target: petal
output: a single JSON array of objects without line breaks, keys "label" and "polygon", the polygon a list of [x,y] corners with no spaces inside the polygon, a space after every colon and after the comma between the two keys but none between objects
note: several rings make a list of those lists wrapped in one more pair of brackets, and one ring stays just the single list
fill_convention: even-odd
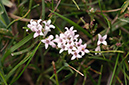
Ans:
[{"label": "petal", "polygon": [[97,53],[94,54],[97,55]]},{"label": "petal", "polygon": [[[100,46],[97,46],[95,50],[96,51],[101,51]],[[94,54],[97,55],[97,53]],[[100,52],[99,55],[101,54]]]},{"label": "petal", "polygon": [[52,20],[48,20],[47,23],[48,24],[50,25],[51,21]]},{"label": "petal", "polygon": [[48,44],[45,44],[45,49],[49,48],[48,47]]},{"label": "petal", "polygon": [[48,22],[44,21],[42,22],[45,24]]},{"label": "petal", "polygon": [[72,56],[71,60],[73,60],[77,57],[74,56]]},{"label": "petal", "polygon": [[98,35],[98,39],[99,41],[102,37],[99,33]]},{"label": "petal", "polygon": [[100,45],[102,43],[99,41],[98,40],[97,45]]},{"label": "petal", "polygon": [[95,50],[96,51],[101,51],[100,46],[97,46]]},{"label": "petal", "polygon": [[55,28],[55,26],[53,25],[48,26],[51,28]]},{"label": "petal", "polygon": [[84,56],[85,54],[82,50],[81,52],[81,56]]},{"label": "petal", "polygon": [[52,35],[51,35],[47,38],[50,40],[51,40],[55,37]]},{"label": "petal", "polygon": [[33,37],[35,38],[40,35],[38,33],[34,33],[34,36]]},{"label": "petal", "polygon": [[81,44],[82,43],[82,39],[79,39],[79,43]]},{"label": "petal", "polygon": [[45,31],[51,31],[50,28],[51,27],[45,26]]},{"label": "petal", "polygon": [[56,44],[51,41],[50,44],[54,49],[56,46]]},{"label": "petal", "polygon": [[62,49],[60,49],[59,53],[61,53],[65,50]]},{"label": "petal", "polygon": [[82,58],[82,56],[81,55],[77,55],[77,58]]},{"label": "petal", "polygon": [[32,20],[31,18],[30,23],[33,22],[33,18]]},{"label": "petal", "polygon": [[41,40],[41,42],[45,43],[46,40]]},{"label": "petal", "polygon": [[85,49],[87,46],[86,42],[83,46]]},{"label": "petal", "polygon": [[65,27],[66,30],[68,30],[68,27]]},{"label": "petal", "polygon": [[73,26],[69,29],[72,31],[73,31]]},{"label": "petal", "polygon": [[85,53],[89,53],[90,51],[86,49],[85,48]]},{"label": "petal", "polygon": [[101,42],[105,45],[107,45],[107,42],[105,41]]},{"label": "petal", "polygon": [[29,24],[26,26],[29,28],[33,27]]},{"label": "petal", "polygon": [[48,33],[49,31],[45,31],[44,34],[44,38]]},{"label": "petal", "polygon": [[105,41],[107,37],[107,35],[104,35],[103,38]]},{"label": "petal", "polygon": [[40,18],[37,22],[39,25],[42,20],[43,19],[41,19]]},{"label": "petal", "polygon": [[44,35],[41,31],[40,34],[40,35]]}]

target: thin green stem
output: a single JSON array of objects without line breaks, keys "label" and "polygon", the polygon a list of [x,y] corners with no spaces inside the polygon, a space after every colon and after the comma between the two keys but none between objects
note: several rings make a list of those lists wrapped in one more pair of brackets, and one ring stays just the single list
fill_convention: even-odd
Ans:
[{"label": "thin green stem", "polygon": [[89,52],[96,53],[106,53],[111,52],[120,53],[124,53],[124,51],[116,50],[110,50],[106,51],[91,51]]},{"label": "thin green stem", "polygon": [[45,2],[46,1],[42,0],[42,20],[46,19],[45,18]]},{"label": "thin green stem", "polygon": [[21,72],[18,76],[11,84],[13,84],[16,80],[20,78],[20,77],[23,73],[29,64],[33,57],[35,53],[39,47],[41,43],[41,41],[36,48],[35,48],[30,56],[31,56],[23,70]]},{"label": "thin green stem", "polygon": [[99,77],[98,84],[99,85],[101,85],[101,81],[102,75],[103,65],[101,65],[100,73],[101,71],[101,73]]},{"label": "thin green stem", "polygon": [[[29,5],[29,9],[33,8],[32,7],[32,4],[33,0],[30,0]],[[27,18],[29,18],[30,14],[31,13],[28,13]]]},{"label": "thin green stem", "polygon": [[118,62],[120,54],[120,52],[117,57],[114,69],[112,75],[110,82],[110,84],[108,85],[111,85],[115,74],[116,69]]},{"label": "thin green stem", "polygon": [[1,76],[5,84],[6,85],[8,85],[4,77],[0,71],[0,76]]},{"label": "thin green stem", "polygon": [[56,62],[52,61],[53,68],[55,76],[56,82],[57,85],[59,85],[58,78],[56,70],[55,63]]},{"label": "thin green stem", "polygon": [[76,0],[72,0],[73,2],[76,6],[79,11],[80,9],[76,2],[74,1]]},{"label": "thin green stem", "polygon": [[[109,30],[111,27],[110,23],[107,18],[104,14],[103,14],[101,6],[100,0],[98,0],[100,9],[101,11],[101,15],[106,19],[108,26]],[[108,34],[108,30],[107,28],[107,32]]]},{"label": "thin green stem", "polygon": [[28,10],[28,12],[22,17],[14,20],[8,25],[6,29],[7,29],[14,23],[19,20],[24,18],[29,14],[30,10]]}]

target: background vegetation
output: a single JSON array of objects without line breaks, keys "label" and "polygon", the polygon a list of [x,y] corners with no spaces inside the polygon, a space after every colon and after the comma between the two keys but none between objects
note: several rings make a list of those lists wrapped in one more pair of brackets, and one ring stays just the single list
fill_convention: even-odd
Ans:
[{"label": "background vegetation", "polygon": [[[0,85],[60,85],[128,85],[129,81],[129,66],[128,62],[129,46],[129,11],[128,4],[129,6],[129,1],[121,0],[9,0],[0,0]],[[80,59],[76,59],[71,61],[71,55],[68,55],[66,51],[59,55],[59,50],[54,48],[50,47],[46,50],[43,43],[40,43],[40,37],[34,39],[32,31],[27,32],[22,28],[27,26],[28,22],[29,24],[30,19],[38,20],[39,19],[46,20],[51,19],[56,28],[49,33],[50,34],[55,35],[65,31],[65,26],[69,27],[74,26],[74,29],[78,30],[79,36],[83,41],[83,43],[88,43],[87,47],[91,52],[87,54]],[[97,34],[101,33],[103,35],[107,34],[109,36],[106,40],[108,44],[107,46],[102,45],[102,55],[94,55],[94,51],[97,45]],[[85,75],[83,77],[81,73]]]}]

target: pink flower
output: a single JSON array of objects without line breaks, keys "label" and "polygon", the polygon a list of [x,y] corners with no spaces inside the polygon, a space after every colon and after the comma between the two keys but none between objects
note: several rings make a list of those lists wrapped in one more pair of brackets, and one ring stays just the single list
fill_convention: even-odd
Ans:
[{"label": "pink flower", "polygon": [[63,44],[59,47],[61,48],[59,52],[59,53],[63,53],[61,52],[68,50],[66,46],[64,45],[66,44]]},{"label": "pink flower", "polygon": [[65,34],[69,35],[70,36],[74,36],[76,34],[74,33],[78,31],[77,30],[73,30],[73,25],[69,30],[66,26],[65,28],[66,30]]},{"label": "pink flower", "polygon": [[35,32],[36,31],[40,28],[42,28],[41,24],[39,23],[43,20],[39,19],[37,22],[32,19],[30,20],[30,24],[27,25],[29,29],[30,27],[31,31]]},{"label": "pink flower", "polygon": [[62,32],[59,37],[57,34],[56,37],[53,41],[57,43],[58,48],[60,48],[62,44],[65,44],[66,42],[66,40],[64,38],[65,36]]},{"label": "pink flower", "polygon": [[72,53],[75,49],[76,51],[76,49],[75,45],[73,41],[72,41],[68,43],[67,44],[66,46],[68,50],[68,54]]},{"label": "pink flower", "polygon": [[50,30],[51,32],[50,28],[55,28],[55,26],[53,25],[51,25],[51,20],[47,20],[49,21],[43,21],[44,25],[44,35],[45,37]]},{"label": "pink flower", "polygon": [[87,44],[83,44],[85,45],[80,45],[78,48],[78,49],[82,54],[81,53],[82,57],[85,53],[87,53],[91,52],[87,49],[86,48]]},{"label": "pink flower", "polygon": [[105,41],[107,37],[107,35],[105,35],[102,37],[99,33],[98,35],[98,40],[97,45],[100,45],[101,43],[105,45],[107,45],[107,42]]},{"label": "pink flower", "polygon": [[27,25],[29,29],[30,27],[31,31],[35,32],[33,37],[35,38],[40,35],[42,36],[45,35],[41,32],[43,31],[42,26],[40,23],[42,20],[40,19],[36,22],[35,20],[34,22],[32,18],[30,21],[30,24]]},{"label": "pink flower", "polygon": [[56,47],[55,43],[51,40],[54,38],[53,35],[50,35],[48,38],[41,40],[45,45],[45,49],[49,48],[48,47],[48,45],[52,46],[54,49]]},{"label": "pink flower", "polygon": [[42,28],[38,28],[35,32],[34,34],[34,38],[35,38],[40,35],[44,36],[42,35],[44,35],[42,32]]},{"label": "pink flower", "polygon": [[[101,51],[100,46],[97,46],[95,50],[96,51]],[[97,53],[94,54],[97,55]],[[101,55],[101,53],[98,54]]]},{"label": "pink flower", "polygon": [[45,30],[47,31],[51,31],[50,28],[55,28],[55,26],[53,25],[51,25],[51,20],[47,20],[49,21],[43,21],[43,22],[45,25]]},{"label": "pink flower", "polygon": [[78,50],[76,50],[70,53],[73,55],[71,59],[72,60],[74,60],[76,58],[82,58],[82,56],[80,55]]},{"label": "pink flower", "polygon": [[75,42],[75,43],[77,47],[81,46],[82,42],[82,39],[79,39],[79,42]]}]

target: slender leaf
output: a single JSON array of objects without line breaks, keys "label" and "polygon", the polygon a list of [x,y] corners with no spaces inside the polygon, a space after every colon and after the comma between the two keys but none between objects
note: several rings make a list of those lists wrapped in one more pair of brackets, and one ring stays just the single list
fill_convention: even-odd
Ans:
[{"label": "slender leaf", "polygon": [[[23,73],[27,67],[32,59],[34,55],[38,49],[40,45],[42,43],[40,42],[36,48],[32,51],[32,53],[29,55],[29,57],[21,62],[21,63],[19,63],[20,65],[19,66],[16,66],[15,70],[18,67],[24,63],[28,60],[27,64],[25,66],[24,68],[18,76],[14,81],[13,80],[11,84],[13,84],[17,79],[19,79],[20,77]],[[11,71],[10,73],[12,73]],[[13,70],[13,71],[15,71]],[[29,60],[28,59],[29,59]]]},{"label": "slender leaf", "polygon": [[[4,24],[6,26],[10,23],[7,13],[4,6],[3,5],[1,1],[1,0],[0,1],[0,19]],[[3,28],[4,28],[4,27],[3,26]]]},{"label": "slender leaf", "polygon": [[87,31],[77,24],[71,20],[57,13],[58,12],[50,11],[53,13],[57,15],[63,19],[65,20],[76,28],[76,29],[81,31],[89,37],[92,38],[92,37]]},{"label": "slender leaf", "polygon": [[111,85],[115,74],[116,69],[118,62],[120,54],[119,52],[118,54],[115,65],[112,75],[110,82],[110,84],[108,85]]},{"label": "slender leaf", "polygon": [[18,48],[22,46],[26,43],[33,37],[33,33],[32,33],[27,36],[22,40],[12,47],[5,53],[2,59],[2,61],[3,63],[6,58],[8,56],[13,52],[18,49]]},{"label": "slender leaf", "polygon": [[8,85],[4,77],[0,71],[0,76],[1,76],[5,84],[6,85]]}]

